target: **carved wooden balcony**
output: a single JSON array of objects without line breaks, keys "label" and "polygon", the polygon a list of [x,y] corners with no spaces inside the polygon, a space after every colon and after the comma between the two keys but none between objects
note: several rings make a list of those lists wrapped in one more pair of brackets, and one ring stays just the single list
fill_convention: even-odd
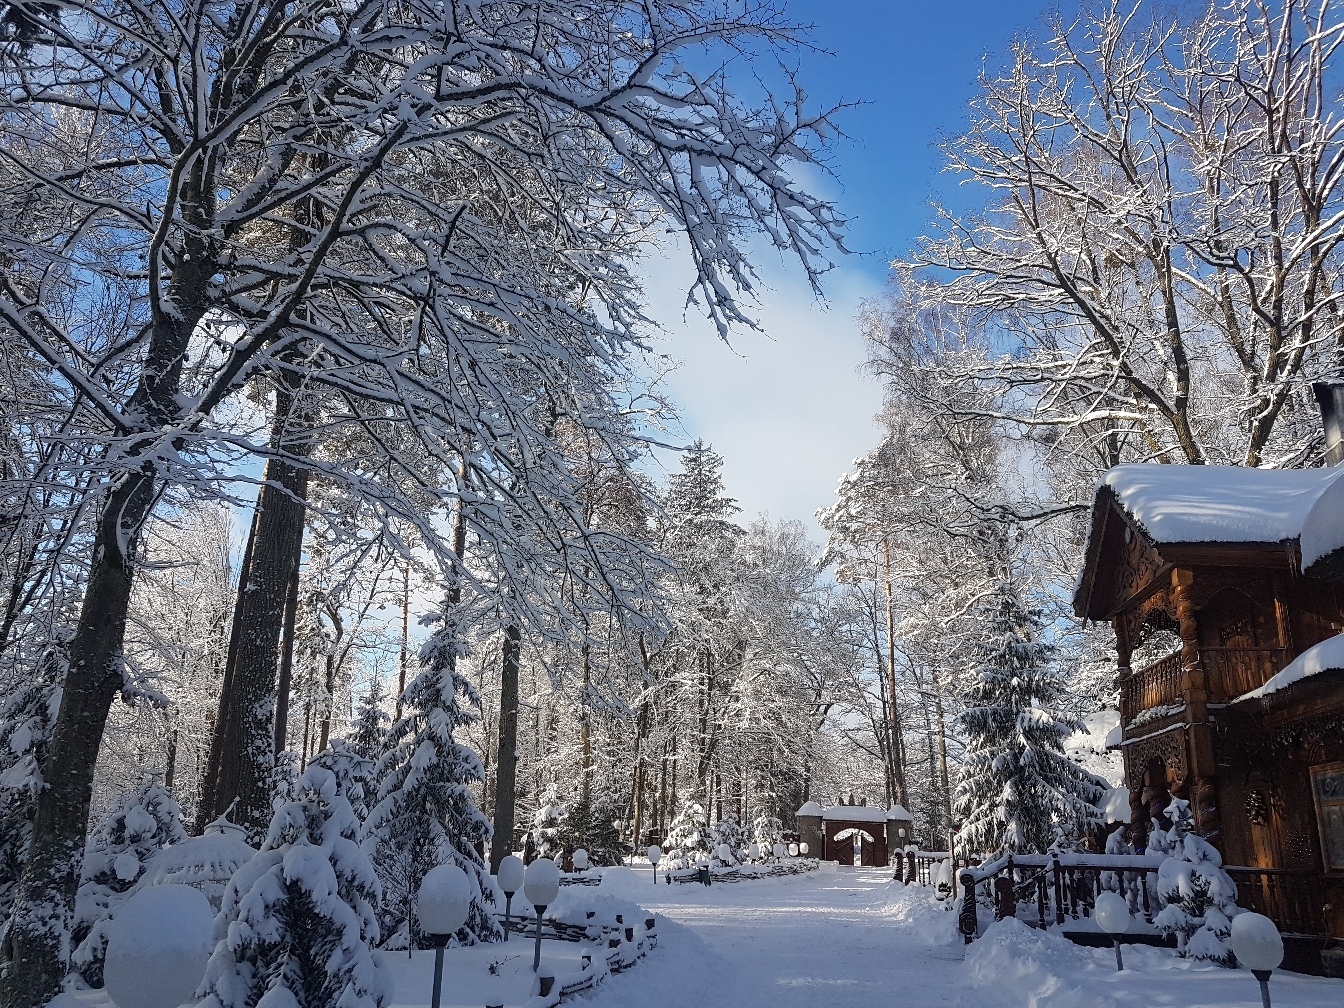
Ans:
[{"label": "carved wooden balcony", "polygon": [[1209,702],[1226,703],[1262,686],[1290,662],[1290,651],[1283,648],[1227,648],[1202,648],[1200,655],[1207,679]]}]

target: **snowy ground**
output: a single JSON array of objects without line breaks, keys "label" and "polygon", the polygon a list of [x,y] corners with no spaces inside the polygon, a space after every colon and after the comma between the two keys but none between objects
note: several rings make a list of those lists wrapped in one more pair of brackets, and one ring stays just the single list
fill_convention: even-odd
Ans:
[{"label": "snowy ground", "polygon": [[[931,890],[891,883],[887,870],[842,868],[807,876],[710,887],[691,885],[652,888],[639,902],[660,914],[659,947],[633,971],[609,978],[601,988],[574,1004],[579,1008],[912,1008],[947,1005],[980,1008],[1143,1008],[1160,1004],[1189,1008],[1260,1008],[1258,986],[1246,970],[1193,969],[1164,950],[1128,948],[1125,973],[1116,975],[1112,951],[1081,948],[1011,921],[995,927],[968,949],[955,932],[955,915],[932,900]],[[1344,1003],[1344,982],[1277,973],[1272,982],[1275,1008],[1340,1008]]]}]

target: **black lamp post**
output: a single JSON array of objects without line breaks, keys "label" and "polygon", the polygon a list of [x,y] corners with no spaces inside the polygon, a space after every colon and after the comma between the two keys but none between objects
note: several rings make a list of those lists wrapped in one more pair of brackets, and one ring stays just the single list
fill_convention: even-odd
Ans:
[{"label": "black lamp post", "polygon": [[553,903],[558,896],[559,888],[559,867],[555,862],[547,858],[539,858],[526,868],[524,883],[524,894],[536,909],[536,928],[533,972],[538,972],[540,964],[542,918],[545,908]]},{"label": "black lamp post", "polygon": [[452,934],[465,923],[469,914],[473,887],[465,872],[453,864],[443,864],[431,869],[423,879],[419,890],[416,909],[418,922],[422,931],[429,935],[435,949],[435,959],[431,1008],[440,1008],[444,950]]},{"label": "black lamp post", "polygon": [[511,854],[501,860],[497,876],[497,881],[506,898],[505,941],[509,941],[509,929],[511,921],[511,902],[513,895],[523,887],[525,867],[521,859]]}]

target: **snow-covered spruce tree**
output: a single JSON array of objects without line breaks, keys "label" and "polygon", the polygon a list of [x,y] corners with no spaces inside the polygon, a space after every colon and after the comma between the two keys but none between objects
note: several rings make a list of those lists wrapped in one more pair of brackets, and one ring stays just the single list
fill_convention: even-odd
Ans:
[{"label": "snow-covered spruce tree", "polygon": [[178,803],[157,780],[151,779],[128,795],[123,805],[107,817],[91,835],[85,851],[72,931],[72,943],[76,945],[71,961],[73,970],[90,986],[102,986],[102,972],[108,937],[108,926],[115,915],[117,906],[140,880],[151,859],[163,848],[187,840]]},{"label": "snow-covered spruce tree", "polygon": [[7,919],[27,853],[38,796],[44,785],[43,768],[61,700],[62,688],[68,667],[68,656],[64,639],[57,639],[37,662],[35,675],[28,681],[20,684],[0,702],[0,923]]},{"label": "snow-covered spruce tree", "polygon": [[384,708],[386,697],[381,677],[374,675],[369,691],[359,701],[354,720],[347,735],[347,742],[356,753],[375,763],[382,758],[386,749],[391,718]]},{"label": "snow-covered spruce tree", "polygon": [[312,759],[310,765],[323,767],[334,775],[342,792],[346,797],[361,828],[369,816],[368,795],[372,786],[375,763],[356,750],[347,740],[332,739],[328,746]]},{"label": "snow-covered spruce tree", "polygon": [[560,799],[556,785],[550,784],[542,793],[533,817],[532,827],[530,831],[532,841],[538,855],[558,860],[564,852],[567,838],[567,809]]},{"label": "snow-covered spruce tree", "polygon": [[379,1008],[385,1001],[385,986],[371,951],[379,936],[376,909],[380,894],[378,880],[368,856],[359,843],[359,827],[338,778],[324,766],[310,765],[296,784],[294,798],[277,808],[261,851],[231,878],[215,925],[217,943],[201,986],[201,1008],[256,1008],[260,1004],[282,1008]]},{"label": "snow-covered spruce tree", "polygon": [[580,800],[568,806],[565,813],[563,837],[566,848],[570,851],[581,848],[587,851],[591,863],[596,866],[607,866],[621,864],[630,849],[615,824],[621,814],[616,794],[598,790],[588,802]]},{"label": "snow-covered spruce tree", "polygon": [[1078,836],[1103,822],[1095,803],[1107,789],[1106,782],[1079,767],[1064,754],[1064,741],[1084,725],[1059,713],[1067,686],[1053,664],[1053,646],[1042,639],[1042,614],[1024,604],[1019,587],[1004,578],[982,608],[987,626],[977,649],[979,661],[959,719],[967,743],[955,796],[957,811],[964,824],[957,837],[968,852],[1045,852],[1060,831]]},{"label": "snow-covered spruce tree", "polygon": [[299,754],[289,749],[275,755],[270,777],[271,803],[273,811],[295,797],[297,784],[299,779],[301,758]]},{"label": "snow-covered spruce tree", "polygon": [[746,845],[745,834],[735,812],[729,812],[725,817],[713,826],[711,841],[717,860],[719,848],[726,844],[732,853],[732,860],[725,863],[731,866],[738,864],[743,850]]},{"label": "snow-covered spruce tree", "polygon": [[1158,872],[1157,894],[1166,904],[1154,920],[1155,925],[1166,934],[1176,936],[1178,956],[1231,966],[1234,959],[1229,942],[1231,918],[1238,913],[1235,884],[1221,866],[1221,855],[1214,847],[1194,832],[1192,814],[1187,801],[1174,797],[1165,814],[1173,824],[1160,839],[1163,848],[1169,851]]},{"label": "snow-covered spruce tree", "polygon": [[426,872],[439,864],[454,863],[476,882],[480,894],[474,897],[468,919],[453,938],[461,945],[500,941],[504,935],[486,903],[493,903],[487,865],[475,847],[489,842],[492,826],[475,803],[471,788],[485,779],[477,753],[454,740],[454,731],[478,720],[479,698],[472,684],[456,670],[462,649],[455,618],[456,607],[446,602],[434,620],[440,625],[421,648],[419,673],[408,685],[403,698],[404,716],[392,726],[388,750],[374,772],[380,784],[378,800],[365,825],[365,845],[385,886],[380,915],[384,928],[385,947],[428,947],[413,914],[413,901]]},{"label": "snow-covered spruce tree", "polygon": [[674,869],[692,866],[711,854],[711,832],[707,814],[699,794],[692,792],[683,802],[682,807],[670,824],[664,843],[665,854],[671,858],[670,867]]},{"label": "snow-covered spruce tree", "polygon": [[784,828],[781,820],[776,816],[769,814],[762,814],[755,819],[752,824],[752,841],[757,843],[761,858],[768,860],[772,858],[774,845],[783,841]]}]

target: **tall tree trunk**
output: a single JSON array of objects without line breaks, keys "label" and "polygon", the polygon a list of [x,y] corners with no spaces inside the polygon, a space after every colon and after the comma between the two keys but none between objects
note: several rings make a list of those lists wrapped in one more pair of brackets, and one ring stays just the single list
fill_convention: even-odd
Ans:
[{"label": "tall tree trunk", "polygon": [[[255,512],[255,533],[250,554],[245,557],[233,622],[225,691],[220,698],[216,735],[213,740],[198,828],[218,817],[237,799],[234,818],[254,842],[262,839],[271,817],[270,775],[274,765],[274,723],[281,635],[291,578],[296,577],[301,560],[308,482],[308,471],[274,457],[267,462]],[[296,395],[288,383],[277,391],[277,409],[271,437],[272,446],[281,446],[291,425]],[[311,446],[305,441],[289,447],[289,455],[306,456]]]},{"label": "tall tree trunk", "polygon": [[591,679],[590,646],[585,643],[582,650],[583,691],[581,699],[580,724],[581,759],[581,801],[586,808],[589,804],[591,797],[591,779],[592,757],[590,710],[588,703],[588,695]]},{"label": "tall tree trunk", "polygon": [[274,723],[273,755],[277,756],[287,748],[289,703],[292,685],[293,651],[297,611],[297,603],[300,578],[297,568],[290,579],[286,601],[282,631],[279,673],[276,695],[276,711]]},{"label": "tall tree trunk", "polygon": [[490,858],[491,872],[497,874],[501,860],[512,852],[516,810],[517,724],[521,631],[515,622],[506,626],[501,665],[501,691],[499,725],[499,745],[496,765],[495,816]]},{"label": "tall tree trunk", "polygon": [[896,802],[905,807],[908,800],[905,777],[905,758],[901,719],[897,701],[895,667],[895,626],[890,551],[889,543],[883,541],[885,573],[887,636],[887,691],[890,703],[889,714],[892,741],[891,757],[894,762],[894,782],[896,790]]}]

